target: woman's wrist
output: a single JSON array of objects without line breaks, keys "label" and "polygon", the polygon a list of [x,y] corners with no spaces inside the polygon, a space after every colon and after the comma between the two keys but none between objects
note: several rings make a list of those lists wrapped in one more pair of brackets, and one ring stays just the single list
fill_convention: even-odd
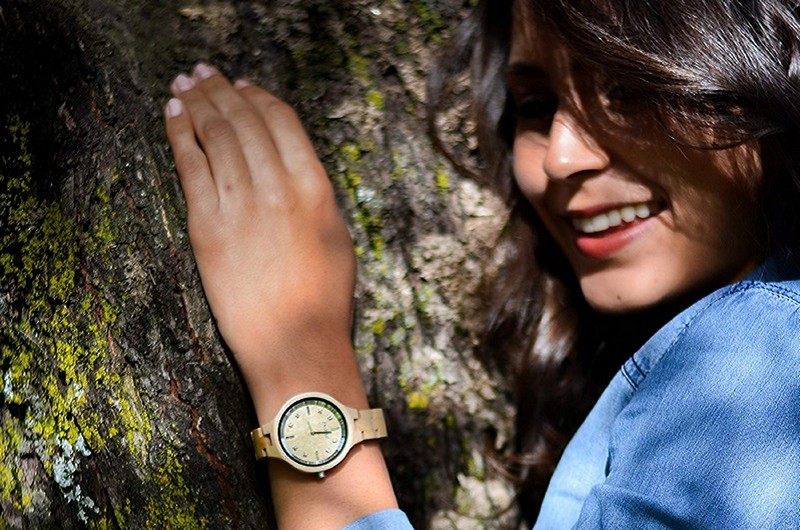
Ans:
[{"label": "woman's wrist", "polygon": [[[293,469],[285,462],[269,459],[271,485],[276,514],[280,528],[339,528],[365,515],[389,508],[396,508],[397,504],[378,441],[370,440],[354,446],[342,463],[326,473],[325,479]],[[284,352],[281,363],[273,365],[271,371],[252,375],[248,383],[260,426],[272,421],[287,400],[300,393],[314,391],[329,394],[344,405],[358,409],[368,408],[367,400],[352,346],[348,339],[337,344],[322,344],[309,350],[307,346],[295,355]]]},{"label": "woman's wrist", "polygon": [[349,407],[365,409],[368,405],[360,373],[350,340],[326,341],[313,344],[307,341],[297,345],[281,348],[280,352],[271,352],[265,356],[271,359],[267,362],[254,363],[248,370],[242,369],[260,425],[272,420],[282,405],[290,398],[300,393],[314,391],[327,393]]}]

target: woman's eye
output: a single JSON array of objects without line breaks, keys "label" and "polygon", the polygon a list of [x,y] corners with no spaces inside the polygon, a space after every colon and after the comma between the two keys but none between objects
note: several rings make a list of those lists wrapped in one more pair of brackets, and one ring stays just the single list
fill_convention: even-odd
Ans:
[{"label": "woman's eye", "polygon": [[515,115],[518,120],[523,121],[550,121],[557,110],[558,106],[558,101],[554,97],[545,95],[527,96],[515,103]]}]

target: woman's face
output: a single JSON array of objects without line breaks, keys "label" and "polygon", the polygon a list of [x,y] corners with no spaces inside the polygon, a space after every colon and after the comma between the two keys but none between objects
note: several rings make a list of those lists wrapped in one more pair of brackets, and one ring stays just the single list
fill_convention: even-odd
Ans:
[{"label": "woman's face", "polygon": [[620,90],[607,86],[593,74],[572,64],[565,48],[552,39],[535,35],[527,28],[515,27],[509,64],[508,85],[517,110],[517,126],[513,148],[515,178],[571,264],[587,301],[598,311],[614,313],[646,308],[679,296],[729,283],[747,274],[759,260],[756,193],[760,180],[760,163],[756,147],[749,145],[723,150],[703,150],[686,147],[669,140],[650,113],[635,114],[636,104],[619,99]]}]

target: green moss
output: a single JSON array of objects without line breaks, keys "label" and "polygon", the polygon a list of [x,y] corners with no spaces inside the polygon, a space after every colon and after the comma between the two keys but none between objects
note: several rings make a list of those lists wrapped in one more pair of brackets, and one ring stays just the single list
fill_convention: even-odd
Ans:
[{"label": "green moss", "polygon": [[370,325],[373,334],[377,336],[382,336],[385,330],[386,322],[382,319],[375,319]]},{"label": "green moss", "polygon": [[398,19],[392,24],[392,28],[395,33],[403,33],[409,30],[409,25],[406,20]]},{"label": "green moss", "polygon": [[356,226],[365,236],[375,259],[381,261],[385,245],[382,233],[383,223],[379,208],[375,207],[376,192],[364,188],[364,180],[359,170],[364,166],[363,153],[371,151],[373,146],[365,143],[360,145],[352,144],[346,144],[339,149],[338,157],[345,168],[338,179],[339,186],[346,190],[355,206],[354,219]]},{"label": "green moss", "polygon": [[429,308],[430,301],[436,297],[436,290],[434,286],[428,283],[422,283],[414,291],[414,301],[415,309],[423,322],[429,325],[432,320]]},{"label": "green moss", "polygon": [[143,465],[145,465],[152,436],[152,426],[146,409],[138,399],[138,395],[133,387],[133,380],[127,376],[121,386],[127,390],[126,395],[119,396],[112,404],[119,411],[120,429],[124,436],[128,451]]},{"label": "green moss", "polygon": [[161,488],[162,494],[158,497],[150,497],[145,510],[147,515],[147,526],[163,528],[170,530],[187,529],[202,529],[208,527],[208,521],[202,517],[198,517],[193,503],[191,491],[183,478],[183,466],[173,448],[167,448],[163,464],[157,469],[154,479],[157,485]]},{"label": "green moss", "polygon": [[394,148],[391,153],[392,161],[391,179],[394,181],[398,181],[404,179],[408,174],[408,169],[410,165],[408,158],[404,153]]},{"label": "green moss", "polygon": [[363,182],[363,177],[357,172],[349,169],[344,171],[345,183],[346,187],[351,194],[352,198],[356,201],[358,200],[357,194],[358,188]]},{"label": "green moss", "polygon": [[341,151],[344,156],[345,160],[352,163],[357,162],[361,160],[361,151],[357,145],[352,143],[342,145]]},{"label": "green moss", "polygon": [[371,83],[370,68],[370,61],[365,57],[356,52],[353,46],[348,52],[347,55],[348,60],[347,64],[348,70],[353,77],[358,80],[367,83]]},{"label": "green moss", "polygon": [[370,89],[367,94],[367,100],[370,105],[376,110],[381,111],[384,109],[384,97],[382,93],[376,89]]},{"label": "green moss", "polygon": [[441,393],[441,387],[445,381],[439,360],[419,356],[400,364],[397,381],[399,387],[406,396],[406,402],[409,409],[418,411],[428,409],[434,396]]},{"label": "green moss", "polygon": [[389,338],[389,344],[394,348],[400,347],[405,343],[408,336],[407,330],[401,327],[394,330],[391,334]]},{"label": "green moss", "polygon": [[113,210],[110,204],[110,198],[108,194],[108,190],[103,187],[98,186],[95,191],[95,196],[100,204],[100,209],[97,221],[93,228],[93,237],[88,238],[86,242],[92,251],[98,252],[107,263],[110,263],[109,251],[115,243],[116,239],[116,235],[114,231],[114,215]]},{"label": "green moss", "polygon": [[385,245],[384,240],[381,232],[382,228],[382,220],[379,216],[365,209],[356,213],[355,219],[367,234],[372,252],[376,260],[382,260]]},{"label": "green moss", "polygon": [[[103,288],[114,280],[110,277],[112,252],[118,238],[118,220],[107,188],[102,185],[95,188],[88,217],[94,224],[82,229],[62,208],[58,201],[41,198],[33,192],[35,159],[28,151],[30,126],[13,114],[0,129],[0,140],[12,139],[0,162],[0,284],[12,294],[13,317],[0,328],[0,377],[4,402],[19,405],[19,418],[4,411],[0,430],[0,501],[21,511],[34,509],[36,494],[19,474],[20,451],[30,452],[32,447],[46,472],[87,527],[107,528],[107,519],[79,482],[84,462],[111,442],[134,459],[154,491],[162,490],[169,503],[155,495],[151,503],[174,506],[183,528],[201,528],[205,523],[193,516],[192,496],[180,477],[183,470],[174,454],[165,454],[158,474],[149,471],[160,452],[152,449],[153,428],[132,376],[120,368],[111,343],[116,332],[119,309],[104,295]],[[125,509],[113,507],[117,526],[124,522]],[[52,175],[38,175],[37,179],[52,180]],[[116,168],[110,179],[119,179]],[[89,404],[87,396],[98,398]]]},{"label": "green moss", "polygon": [[407,397],[407,403],[410,410],[424,410],[428,408],[429,404],[429,397],[425,394],[421,392],[411,392]]},{"label": "green moss", "polygon": [[114,517],[119,528],[126,528],[126,521],[129,521],[131,517],[131,503],[129,498],[125,498],[121,503],[116,505],[113,507],[114,513]]},{"label": "green moss", "polygon": [[23,177],[30,176],[29,172],[32,162],[31,154],[28,147],[29,143],[30,123],[24,120],[18,115],[9,115],[7,129],[10,134],[12,142],[18,149],[17,162],[23,167],[27,169],[27,172],[23,173]]},{"label": "green moss", "polygon": [[330,85],[330,80],[340,73],[345,64],[346,51],[342,47],[340,42],[332,36],[326,39],[324,34],[317,34],[313,40],[304,35],[292,36],[291,41],[293,46],[291,53],[294,67],[290,73],[289,83],[296,91],[296,97],[300,99],[315,99],[323,95],[325,91]]},{"label": "green moss", "polygon": [[444,167],[439,167],[436,171],[436,183],[438,192],[443,195],[447,195],[450,190],[450,186],[449,175]]},{"label": "green moss", "polygon": [[412,52],[411,44],[407,40],[403,39],[398,39],[394,46],[395,52],[398,56],[403,57],[410,55]]},{"label": "green moss", "polygon": [[[38,454],[44,467],[82,509],[94,504],[71,488],[80,459],[88,454],[83,431],[91,432],[95,440],[103,438],[95,435],[99,426],[82,415],[87,409],[88,376],[103,353],[104,340],[98,343],[91,327],[85,325],[81,304],[76,303],[79,237],[73,221],[64,215],[58,204],[42,202],[30,196],[21,201],[14,193],[30,191],[30,155],[17,156],[16,177],[5,181],[11,184],[0,190],[0,208],[6,215],[5,224],[9,227],[3,236],[3,283],[15,286],[18,292],[24,293],[20,316],[3,330],[4,347],[0,351],[0,364],[3,368],[4,396],[7,401],[28,406],[24,426],[18,432],[37,440]],[[18,479],[11,482],[17,494],[12,501],[23,507],[30,495],[21,493],[22,484]],[[18,137],[14,143],[23,151],[27,143]],[[26,131],[27,127],[17,126],[8,129],[17,132]],[[99,315],[108,317],[109,313],[100,311]],[[10,457],[6,453],[2,460],[7,462]]]},{"label": "green moss", "polygon": [[444,24],[440,15],[436,12],[435,8],[431,6],[428,0],[412,0],[412,4],[417,15],[423,23],[427,36],[434,43],[439,44],[443,44],[443,38],[441,34]]},{"label": "green moss", "polygon": [[22,480],[18,457],[19,449],[22,439],[20,435],[21,427],[17,419],[12,417],[6,409],[2,413],[2,421],[0,425],[0,500],[7,502],[11,501],[20,510],[27,504],[21,492]]}]

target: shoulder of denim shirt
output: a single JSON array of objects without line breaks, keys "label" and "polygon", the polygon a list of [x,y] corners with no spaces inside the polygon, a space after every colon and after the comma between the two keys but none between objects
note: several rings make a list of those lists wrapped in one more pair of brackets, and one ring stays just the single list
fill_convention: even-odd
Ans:
[{"label": "shoulder of denim shirt", "polygon": [[387,509],[367,515],[345,526],[342,530],[414,530],[405,513],[398,509]]},{"label": "shoulder of denim shirt", "polygon": [[795,269],[764,265],[746,279],[709,295],[680,315],[647,344],[633,366],[625,365],[638,379],[630,401],[616,418],[612,430],[606,480],[591,490],[575,528],[635,528],[639,529],[688,528],[723,528],[727,530],[800,528],[800,461],[797,457],[800,452],[800,281]]},{"label": "shoulder of denim shirt", "polygon": [[[702,336],[701,325],[709,325],[728,332],[742,330],[742,325],[746,320],[752,323],[760,319],[767,321],[774,317],[795,315],[800,305],[800,262],[795,261],[793,257],[776,257],[772,256],[756,268],[743,280],[724,287],[706,296],[683,311],[661,329],[623,365],[621,372],[635,391],[641,383],[660,362],[663,355],[668,354],[697,334]],[[800,332],[800,320],[788,318],[786,332],[793,330]],[[766,299],[772,303],[763,304]]]}]

